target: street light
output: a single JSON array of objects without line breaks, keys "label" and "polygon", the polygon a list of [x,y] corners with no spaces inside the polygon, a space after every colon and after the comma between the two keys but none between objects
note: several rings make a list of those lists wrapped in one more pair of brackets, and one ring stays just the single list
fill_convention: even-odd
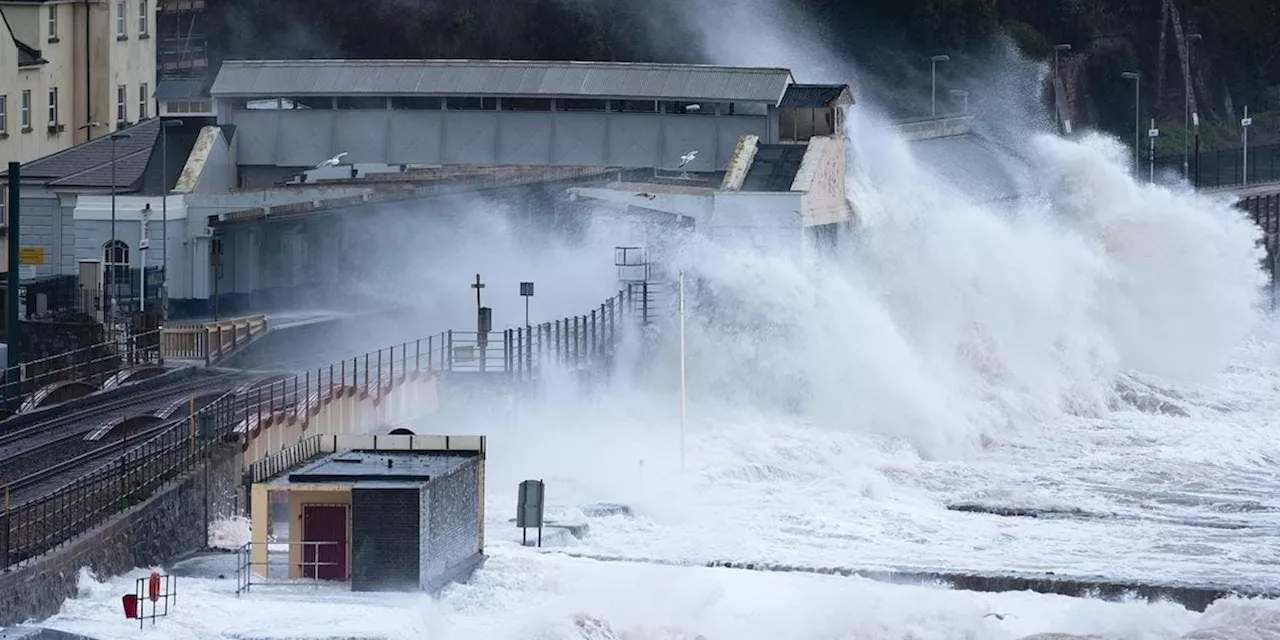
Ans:
[{"label": "street light", "polygon": [[[107,318],[107,294],[108,290],[107,285],[105,257],[105,253],[101,255],[104,257],[103,266],[103,276],[102,280],[99,284],[100,304],[102,308],[102,320],[105,325]],[[104,126],[101,122],[95,121],[90,121],[83,125],[78,126],[76,130],[83,130],[87,132],[95,128],[99,128]],[[112,151],[113,169],[114,167],[114,145]],[[87,133],[87,137],[91,138],[92,133]]]},{"label": "street light", "polygon": [[1135,178],[1139,170],[1140,144],[1141,129],[1140,124],[1140,72],[1123,72],[1121,75],[1123,79],[1133,80],[1135,96],[1134,102],[1135,124],[1134,165],[1134,172]]},{"label": "street light", "polygon": [[162,138],[162,165],[161,169],[162,177],[162,274],[160,288],[162,299],[162,318],[167,319],[167,274],[167,247],[168,243],[167,224],[167,200],[170,190],[167,177],[167,129],[174,127],[179,127],[183,125],[183,121],[179,119],[160,119]]},{"label": "street light", "polygon": [[1252,124],[1252,119],[1248,114],[1248,106],[1244,106],[1243,119],[1240,122],[1242,128],[1243,138],[1242,178],[1242,186],[1248,185],[1248,132],[1249,128]]},{"label": "street light", "polygon": [[1062,120],[1060,106],[1060,98],[1058,90],[1059,82],[1059,52],[1065,53],[1072,50],[1072,45],[1066,43],[1055,45],[1054,50],[1053,81],[1053,86],[1055,120],[1060,134],[1062,131]]},{"label": "street light", "polygon": [[936,69],[937,63],[950,61],[950,56],[946,54],[939,54],[931,57],[931,82],[932,100],[931,115],[936,118]]},{"label": "street light", "polygon": [[[1185,35],[1188,57],[1187,70],[1184,79],[1184,153],[1183,172],[1184,178],[1189,177],[1189,160],[1190,150],[1189,139],[1185,132],[1190,130],[1191,119],[1190,98],[1193,88],[1192,83],[1191,66],[1193,46],[1194,42],[1202,40],[1202,35],[1198,33]],[[1198,117],[1195,130],[1198,136]]]},{"label": "street light", "polygon": [[969,92],[965,90],[953,89],[949,93],[954,97],[963,98],[963,113],[968,114],[968,102]]},{"label": "street light", "polygon": [[[131,134],[116,132],[109,135],[111,146],[111,163],[110,177],[111,183],[110,188],[111,202],[110,243],[111,251],[115,253],[117,240],[116,231],[116,194],[117,190],[116,179],[116,167],[117,163],[116,140],[132,138]],[[117,288],[111,287],[111,313],[116,313],[117,301],[114,294]],[[104,320],[107,313],[104,312]]]}]

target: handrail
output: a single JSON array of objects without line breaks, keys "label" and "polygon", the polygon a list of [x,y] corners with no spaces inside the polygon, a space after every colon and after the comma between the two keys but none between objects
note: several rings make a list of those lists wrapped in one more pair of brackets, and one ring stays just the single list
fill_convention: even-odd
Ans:
[{"label": "handrail", "polygon": [[184,360],[203,360],[208,363],[234,350],[248,340],[268,330],[268,318],[264,315],[254,315],[200,323],[173,323],[165,325],[161,331],[161,352],[166,358]]}]

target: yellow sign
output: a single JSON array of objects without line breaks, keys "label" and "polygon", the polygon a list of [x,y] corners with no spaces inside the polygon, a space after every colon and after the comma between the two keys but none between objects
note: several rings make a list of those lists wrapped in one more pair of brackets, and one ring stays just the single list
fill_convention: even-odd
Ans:
[{"label": "yellow sign", "polygon": [[43,247],[19,247],[19,261],[21,265],[41,265],[45,263],[45,252]]}]

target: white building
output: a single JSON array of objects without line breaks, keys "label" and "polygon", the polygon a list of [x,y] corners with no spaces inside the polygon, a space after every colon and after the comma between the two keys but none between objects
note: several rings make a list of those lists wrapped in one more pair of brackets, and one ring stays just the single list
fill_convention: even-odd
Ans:
[{"label": "white building", "polygon": [[0,162],[26,162],[47,156],[155,115],[156,49],[153,33],[157,0],[0,0]]}]

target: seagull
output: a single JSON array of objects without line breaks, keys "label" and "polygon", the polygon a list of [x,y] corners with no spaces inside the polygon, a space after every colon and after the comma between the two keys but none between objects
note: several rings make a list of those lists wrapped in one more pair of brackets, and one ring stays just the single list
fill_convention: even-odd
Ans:
[{"label": "seagull", "polygon": [[656,196],[652,194],[645,192],[641,192],[634,195],[638,197],[643,197],[649,200],[652,200],[656,198]]},{"label": "seagull", "polygon": [[989,617],[993,617],[999,620],[1003,620],[1007,617],[1016,617],[1012,614],[986,613],[983,618]]},{"label": "seagull", "polygon": [[700,104],[690,104],[685,107],[685,112],[699,112],[701,108]]},{"label": "seagull", "polygon": [[316,169],[327,167],[340,165],[342,157],[349,154],[346,152],[341,152],[335,156],[320,163],[315,167]]},{"label": "seagull", "polygon": [[681,156],[680,158],[679,169],[684,167],[695,159],[698,153],[698,150],[692,150]]}]

